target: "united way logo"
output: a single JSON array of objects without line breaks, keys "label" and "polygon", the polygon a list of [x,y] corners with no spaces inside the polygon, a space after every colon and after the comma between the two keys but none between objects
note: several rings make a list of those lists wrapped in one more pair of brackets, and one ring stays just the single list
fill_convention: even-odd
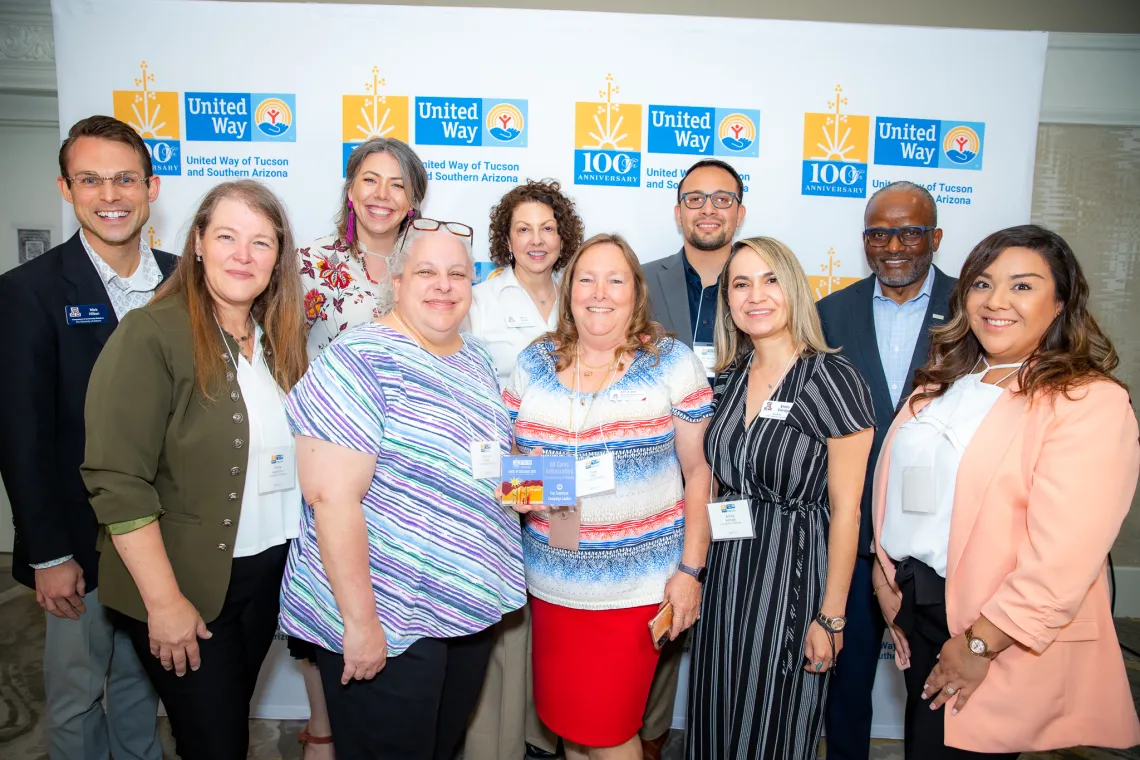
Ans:
[{"label": "united way logo", "polygon": [[426,145],[517,147],[526,147],[527,101],[498,99],[416,96],[415,101],[415,139],[417,144]]},{"label": "united way logo", "polygon": [[385,93],[386,79],[379,76],[379,67],[373,67],[371,81],[363,86],[367,94],[347,94],[342,96],[342,177],[347,164],[349,154],[362,142],[375,138],[393,138],[409,142],[409,96],[392,95]]},{"label": "united way logo", "polygon": [[840,85],[836,85],[834,99],[828,101],[828,113],[805,113],[802,179],[802,195],[850,197],[866,197],[866,190],[870,127],[870,116],[847,114],[844,107],[849,104]]},{"label": "united way logo", "polygon": [[841,261],[836,256],[835,248],[829,248],[827,256],[827,262],[821,265],[819,274],[807,276],[816,302],[834,292],[842,289],[859,281],[860,277],[848,277],[841,274]]},{"label": "united way logo", "polygon": [[222,92],[186,92],[184,107],[186,118],[186,140],[191,141],[232,142],[292,142],[296,140],[296,131],[294,123],[295,94],[226,93]]},{"label": "united way logo", "polygon": [[940,168],[951,168],[981,170],[984,132],[985,123],[975,122],[950,122],[942,121],[943,134],[942,153],[939,164]]},{"label": "united way logo", "polygon": [[642,105],[618,103],[617,98],[621,91],[611,74],[606,74],[605,89],[598,90],[600,102],[576,102],[575,107],[575,184],[633,187],[640,186]]},{"label": "united way logo", "polygon": [[702,107],[650,105],[647,152],[654,153],[754,157],[758,155],[757,135],[759,120],[759,110],[725,109]]},{"label": "united way logo", "polygon": [[882,165],[907,166],[931,168],[981,170],[984,123],[890,117],[878,117],[876,122],[874,163]]},{"label": "united way logo", "polygon": [[179,97],[177,92],[154,90],[155,76],[150,70],[145,60],[140,63],[140,76],[133,80],[135,90],[116,90],[112,92],[114,117],[130,125],[142,138],[150,153],[155,174],[166,176],[181,174],[181,154],[179,108]]}]

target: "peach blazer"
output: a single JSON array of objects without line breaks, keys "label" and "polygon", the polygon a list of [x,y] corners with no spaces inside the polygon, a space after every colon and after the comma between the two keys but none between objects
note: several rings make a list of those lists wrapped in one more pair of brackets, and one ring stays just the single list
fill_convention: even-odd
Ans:
[{"label": "peach blazer", "polygon": [[[1140,462],[1137,421],[1124,388],[1104,380],[1089,384],[1066,398],[1028,400],[1007,390],[990,410],[964,453],[956,481],[947,559],[946,602],[949,632],[957,637],[982,614],[1018,642],[995,658],[987,676],[965,708],[955,717],[944,707],[946,745],[979,752],[1012,752],[1054,749],[1086,744],[1122,748],[1140,744],[1140,729],[1110,611],[1106,558],[1135,493]],[[875,473],[873,509],[875,535],[882,535],[891,442],[899,426],[913,417],[908,404],[900,411],[886,436]],[[876,541],[877,555],[893,580],[894,564]]]}]

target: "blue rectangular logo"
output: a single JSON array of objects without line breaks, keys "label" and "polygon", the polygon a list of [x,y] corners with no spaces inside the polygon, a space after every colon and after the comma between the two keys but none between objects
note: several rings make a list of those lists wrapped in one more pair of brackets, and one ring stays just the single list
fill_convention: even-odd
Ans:
[{"label": "blue rectangular logo", "polygon": [[876,120],[874,158],[876,164],[898,166],[938,168],[939,162],[941,121],[879,116]]},{"label": "blue rectangular logo", "polygon": [[423,145],[516,147],[527,147],[528,101],[519,99],[416,96],[415,101],[415,143]]},{"label": "blue rectangular logo", "polygon": [[295,142],[297,133],[296,124],[296,95],[289,93],[254,93],[250,95],[252,108],[251,117],[252,121],[251,128],[252,141],[260,142]]},{"label": "blue rectangular logo", "polygon": [[65,317],[67,325],[104,324],[108,322],[108,306],[104,304],[89,304],[87,305],[68,305],[65,309]]},{"label": "blue rectangular logo", "polygon": [[577,149],[575,153],[575,184],[610,186],[640,187],[640,151],[591,150]]},{"label": "blue rectangular logo", "polygon": [[181,174],[181,146],[180,141],[171,139],[143,139],[151,156],[153,170],[154,174],[161,176],[176,176]]},{"label": "blue rectangular logo", "polygon": [[804,160],[802,168],[802,195],[844,197],[866,197],[867,164],[829,161]]},{"label": "blue rectangular logo", "polygon": [[941,125],[941,147],[937,167],[947,169],[982,170],[985,124],[980,122],[967,122],[942,120]]},{"label": "blue rectangular logo", "polygon": [[192,141],[216,141],[235,142],[251,140],[251,99],[249,93],[186,92],[184,110],[186,122],[186,139]]},{"label": "blue rectangular logo", "polygon": [[760,111],[753,109],[730,109],[716,108],[715,115],[714,155],[724,157],[758,157]]},{"label": "blue rectangular logo", "polygon": [[654,153],[704,155],[712,155],[714,148],[714,109],[702,107],[651,105],[649,109],[647,152]]}]

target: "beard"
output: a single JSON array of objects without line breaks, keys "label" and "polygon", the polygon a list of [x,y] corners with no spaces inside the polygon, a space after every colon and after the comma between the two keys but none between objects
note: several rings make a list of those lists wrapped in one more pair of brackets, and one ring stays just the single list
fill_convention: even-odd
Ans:
[{"label": "beard", "polygon": [[908,286],[926,278],[933,261],[934,252],[929,250],[913,257],[909,267],[903,270],[887,271],[880,264],[880,256],[868,256],[868,263],[872,271],[882,284],[890,287],[899,288]]},{"label": "beard", "polygon": [[686,237],[686,242],[694,248],[706,252],[719,250],[728,244],[731,240],[731,234],[723,225],[718,231],[710,236],[704,236],[694,228]]}]

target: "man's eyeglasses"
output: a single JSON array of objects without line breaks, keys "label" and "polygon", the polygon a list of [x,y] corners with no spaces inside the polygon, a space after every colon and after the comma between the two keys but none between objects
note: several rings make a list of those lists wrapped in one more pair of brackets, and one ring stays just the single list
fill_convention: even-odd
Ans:
[{"label": "man's eyeglasses", "polygon": [[438,230],[442,227],[452,234],[460,237],[471,238],[473,235],[473,228],[463,223],[443,221],[422,217],[417,217],[412,222],[412,228],[417,230],[429,232]]},{"label": "man's eyeglasses", "polygon": [[110,182],[114,186],[126,190],[134,189],[147,184],[150,177],[144,177],[137,172],[124,171],[105,178],[93,172],[83,172],[71,177],[65,177],[73,186],[83,190],[95,190],[101,188],[105,182]]},{"label": "man's eyeglasses", "polygon": [[921,242],[926,233],[938,229],[933,226],[906,226],[899,228],[885,228],[879,227],[865,229],[863,235],[868,245],[878,248],[887,246],[892,238],[897,235],[899,242],[904,246],[913,246]]},{"label": "man's eyeglasses", "polygon": [[718,191],[711,193],[705,193],[698,191],[689,191],[681,195],[681,202],[687,209],[696,210],[704,207],[710,197],[714,208],[721,209],[727,209],[731,207],[734,201],[739,202],[740,200],[736,193],[725,191]]}]

